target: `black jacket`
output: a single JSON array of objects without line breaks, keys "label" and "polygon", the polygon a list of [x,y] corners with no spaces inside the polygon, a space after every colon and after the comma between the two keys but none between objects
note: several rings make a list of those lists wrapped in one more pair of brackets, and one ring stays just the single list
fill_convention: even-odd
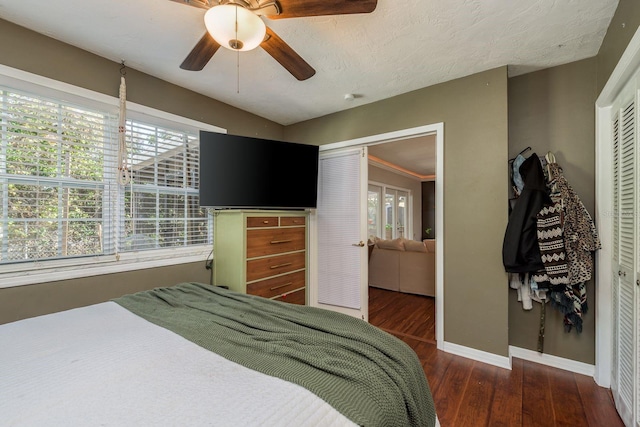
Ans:
[{"label": "black jacket", "polygon": [[524,182],[524,186],[509,217],[503,243],[503,263],[506,271],[516,273],[534,272],[544,269],[540,254],[537,235],[537,215],[543,206],[551,204],[541,163],[537,155],[533,153],[522,164],[519,169],[520,174]]}]

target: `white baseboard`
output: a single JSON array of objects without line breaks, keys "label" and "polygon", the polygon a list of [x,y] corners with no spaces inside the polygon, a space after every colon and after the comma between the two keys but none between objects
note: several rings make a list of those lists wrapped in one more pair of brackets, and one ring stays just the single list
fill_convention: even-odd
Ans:
[{"label": "white baseboard", "polygon": [[509,346],[509,356],[506,357],[445,341],[443,351],[480,362],[511,370],[512,365],[510,360],[514,357],[528,361],[545,365],[592,377],[595,375],[595,365],[585,363],[552,355],[548,354],[542,354],[535,351],[513,346]]},{"label": "white baseboard", "polygon": [[484,363],[511,370],[510,357],[501,356],[491,353],[456,344],[448,342],[444,342],[444,346],[443,351],[460,356]]},{"label": "white baseboard", "polygon": [[513,357],[561,369],[580,374],[592,377],[595,375],[595,365],[593,365],[556,356],[542,353],[535,351],[513,346],[509,346],[509,361]]}]

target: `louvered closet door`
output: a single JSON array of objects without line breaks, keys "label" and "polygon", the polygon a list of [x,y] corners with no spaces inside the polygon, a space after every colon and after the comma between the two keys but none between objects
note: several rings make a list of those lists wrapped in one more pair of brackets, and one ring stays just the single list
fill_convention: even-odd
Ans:
[{"label": "louvered closet door", "polygon": [[613,243],[612,254],[613,258],[612,267],[612,302],[613,308],[612,313],[613,333],[611,389],[615,392],[619,389],[619,373],[618,356],[619,352],[618,343],[620,318],[619,313],[619,273],[620,269],[619,262],[619,251],[620,217],[618,214],[620,208],[619,197],[620,163],[620,123],[619,108],[614,107],[613,130],[612,140],[613,140],[613,209]]},{"label": "louvered closet door", "polygon": [[621,101],[614,106],[613,127],[614,188],[613,259],[614,271],[613,282],[614,330],[612,390],[618,411],[627,426],[638,426],[638,401],[637,397],[638,383],[638,335],[636,275],[639,265],[637,260],[638,230],[636,216],[638,212],[637,158],[638,122],[638,101],[635,79],[620,96]]},{"label": "louvered closet door", "polygon": [[[637,263],[636,268],[635,293],[635,309],[634,313],[635,323],[635,372],[634,376],[635,380],[635,408],[634,415],[635,427],[640,427],[640,278],[638,272],[640,272],[640,262],[637,249],[636,254],[636,259]],[[637,230],[637,238],[636,242],[640,242],[640,231]],[[635,205],[640,208],[640,204]],[[636,210],[636,212],[640,212],[640,210]],[[640,202],[640,197],[638,201]]]},{"label": "louvered closet door", "polygon": [[[633,143],[633,163],[635,167],[633,184],[634,210],[630,221],[635,227],[634,233],[633,274],[628,280],[624,276],[620,283],[620,303],[621,312],[625,309],[624,321],[628,315],[630,319],[629,326],[634,329],[630,332],[631,338],[630,342],[633,360],[629,363],[634,365],[633,375],[634,389],[633,426],[640,427],[640,222],[640,133],[638,129],[640,125],[640,72],[635,79],[635,139]],[[623,164],[624,146],[624,142],[621,154],[621,164]],[[628,305],[624,300],[629,296]],[[623,219],[620,224],[624,224]]]}]

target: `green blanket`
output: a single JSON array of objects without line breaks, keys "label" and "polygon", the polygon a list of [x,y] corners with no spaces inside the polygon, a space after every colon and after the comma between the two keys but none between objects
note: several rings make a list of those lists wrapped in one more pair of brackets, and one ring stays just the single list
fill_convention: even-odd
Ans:
[{"label": "green blanket", "polygon": [[175,286],[145,291],[115,299],[117,303],[146,320],[168,329],[199,345],[243,366],[299,385],[313,392],[355,423],[364,426],[435,426],[435,411],[431,393],[420,362],[413,350],[402,341],[361,320],[335,312],[307,306],[299,306],[233,292],[208,285],[195,283],[183,283]]}]

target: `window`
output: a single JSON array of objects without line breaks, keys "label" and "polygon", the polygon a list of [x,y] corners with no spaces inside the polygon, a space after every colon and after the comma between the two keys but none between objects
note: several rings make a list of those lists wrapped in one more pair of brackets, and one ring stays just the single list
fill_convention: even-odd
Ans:
[{"label": "window", "polygon": [[367,221],[368,223],[368,235],[371,240],[373,237],[382,236],[380,220],[381,215],[380,214],[381,187],[374,185],[368,185]]},{"label": "window", "polygon": [[124,199],[125,217],[125,232],[120,236],[123,240],[120,247],[125,251],[184,246],[210,243],[210,237],[206,210],[199,207],[198,188],[198,140],[196,135],[172,130],[135,121],[127,121],[126,135],[130,152],[131,183],[125,189]]},{"label": "window", "polygon": [[110,240],[105,238],[105,230],[109,236],[109,225],[103,221],[104,206],[108,206],[110,194],[104,170],[116,164],[110,141],[116,118],[112,115],[27,94],[0,88],[1,127],[0,154],[1,225],[2,249],[0,255],[0,263],[49,259],[109,253],[114,251]]},{"label": "window", "polygon": [[[117,182],[118,152],[117,99],[62,83],[2,67],[0,77],[0,271],[0,287],[36,283],[37,279],[23,278],[39,270],[77,272],[47,279],[68,278],[148,267],[204,259],[211,249],[213,217],[205,210],[200,208],[198,199],[199,129],[225,132],[218,128],[131,103],[127,105],[126,135],[131,182],[124,185]],[[87,273],[87,264],[96,268]]]},{"label": "window", "polygon": [[396,237],[400,237],[407,238],[408,212],[408,191],[395,190],[394,193],[396,203],[395,204],[395,215],[396,221],[395,225],[396,229]]},{"label": "window", "polygon": [[[410,199],[410,191],[406,190],[388,187],[384,185],[369,184],[368,189],[368,230],[369,238],[378,237],[385,239],[390,239],[411,236],[411,232],[410,228],[412,221],[411,211],[409,207]],[[384,199],[381,197],[384,193]]]}]

